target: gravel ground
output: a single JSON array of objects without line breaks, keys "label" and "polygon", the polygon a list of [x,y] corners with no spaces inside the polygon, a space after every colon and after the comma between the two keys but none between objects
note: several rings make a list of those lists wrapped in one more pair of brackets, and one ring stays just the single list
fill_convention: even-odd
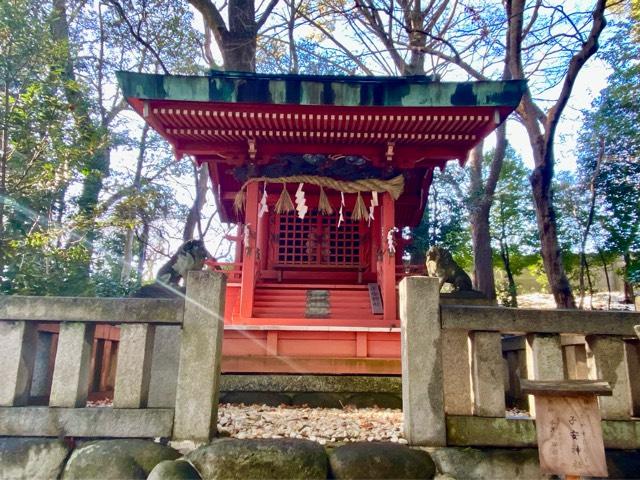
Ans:
[{"label": "gravel ground", "polygon": [[[543,293],[531,293],[527,294],[517,295],[519,308],[548,309],[555,309],[556,305],[552,295]],[[600,292],[594,294],[592,300],[589,295],[585,296],[584,303],[584,309],[588,310],[592,308],[596,310],[604,310],[608,309],[608,292]],[[611,292],[611,310],[621,310],[634,311],[635,309],[633,305],[623,303],[624,299],[624,292]],[[576,303],[580,303],[579,291],[573,291],[576,296]]]},{"label": "gravel ground", "polygon": [[361,408],[327,409],[283,406],[271,407],[261,405],[221,404],[219,410],[218,429],[234,438],[303,438],[318,442],[323,445],[328,444],[361,441],[387,441],[406,444],[407,442],[402,436],[402,412],[397,409]]}]

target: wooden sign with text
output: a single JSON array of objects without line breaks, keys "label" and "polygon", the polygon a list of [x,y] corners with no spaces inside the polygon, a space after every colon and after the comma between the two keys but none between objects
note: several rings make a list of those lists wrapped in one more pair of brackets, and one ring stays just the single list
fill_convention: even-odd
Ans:
[{"label": "wooden sign with text", "polygon": [[523,392],[535,395],[536,426],[541,472],[551,474],[573,476],[604,477],[608,476],[601,425],[601,419],[596,395],[611,395],[611,389],[606,382],[581,380],[557,381],[539,381],[521,380]]}]

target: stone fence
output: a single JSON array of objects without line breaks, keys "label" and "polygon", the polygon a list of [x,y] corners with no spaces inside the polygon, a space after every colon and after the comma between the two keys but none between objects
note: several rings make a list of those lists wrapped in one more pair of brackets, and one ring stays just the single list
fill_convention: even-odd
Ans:
[{"label": "stone fence", "polygon": [[[206,442],[216,434],[226,279],[220,272],[189,272],[185,299],[118,299],[22,297],[0,297],[0,436],[147,438],[159,437]],[[633,328],[640,320],[637,313],[510,309],[502,307],[440,304],[438,279],[411,276],[400,281],[400,306],[402,353],[402,394],[405,435],[410,444],[420,446],[463,446],[530,447],[536,446],[535,425],[531,418],[513,418],[506,415],[507,401],[533,413],[530,403],[518,393],[520,378],[547,380],[588,377],[610,382],[614,396],[600,399],[605,445],[610,448],[640,449],[640,423],[631,416],[639,413],[640,352]],[[97,324],[121,325],[113,407],[87,408],[92,339]],[[34,406],[30,400],[44,390],[42,370],[49,364],[49,350],[37,326],[43,323],[59,323],[59,339],[46,406]],[[156,349],[168,340],[171,345],[180,344],[176,392],[152,393],[155,375],[157,384],[172,383]]]},{"label": "stone fence", "polygon": [[536,446],[535,426],[532,418],[516,418],[506,415],[505,397],[511,398],[513,405],[528,410],[534,417],[533,404],[519,394],[519,378],[554,380],[577,378],[601,379],[610,382],[614,396],[599,398],[605,444],[609,448],[640,449],[640,422],[632,417],[640,413],[640,350],[633,326],[640,323],[640,314],[629,312],[607,312],[568,310],[532,310],[482,306],[438,305],[438,279],[422,277],[408,277],[400,283],[400,315],[402,324],[403,408],[405,434],[411,444],[430,446],[472,446],[525,447]]},{"label": "stone fence", "polygon": [[[0,436],[22,436],[146,438],[159,437],[205,441],[214,436],[217,417],[225,288],[224,274],[212,272],[190,272],[187,280],[185,299],[87,298],[25,297],[16,296],[0,297]],[[97,324],[116,324],[121,326],[113,407],[87,408],[92,344],[95,329]],[[151,363],[156,329],[170,327],[180,329],[180,355],[175,408],[148,408]],[[50,389],[42,386],[49,363],[49,347],[46,335],[38,332],[38,325],[45,322],[59,323],[59,335]],[[50,391],[46,406],[31,406],[29,401],[41,391]]]}]

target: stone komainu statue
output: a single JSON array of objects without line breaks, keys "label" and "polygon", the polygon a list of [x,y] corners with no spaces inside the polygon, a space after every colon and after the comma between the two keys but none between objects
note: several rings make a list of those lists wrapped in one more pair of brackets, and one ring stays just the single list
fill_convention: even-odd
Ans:
[{"label": "stone komainu statue", "polygon": [[184,293],[184,287],[180,286],[180,281],[186,277],[188,271],[204,269],[204,261],[211,257],[202,240],[189,240],[182,245],[178,250],[160,269],[153,284],[144,285],[131,296],[139,298],[172,298]]},{"label": "stone komainu statue", "polygon": [[450,252],[443,248],[436,246],[432,246],[428,251],[426,257],[426,265],[428,276],[433,277],[439,277],[441,289],[444,283],[451,283],[454,287],[455,291],[472,291],[472,283],[470,278],[466,272],[454,261]]}]

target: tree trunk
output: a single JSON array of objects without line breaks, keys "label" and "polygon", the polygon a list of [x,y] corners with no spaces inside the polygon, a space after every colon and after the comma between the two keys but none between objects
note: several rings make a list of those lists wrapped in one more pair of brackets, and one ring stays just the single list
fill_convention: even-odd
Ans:
[{"label": "tree trunk", "polygon": [[103,177],[109,172],[110,152],[104,141],[105,134],[104,129],[96,126],[91,119],[89,103],[83,95],[82,91],[75,86],[76,78],[72,53],[69,48],[70,40],[65,0],[53,0],[53,8],[51,26],[53,39],[66,47],[64,64],[56,67],[61,67],[62,77],[65,81],[65,95],[69,103],[73,108],[74,121],[80,134],[83,147],[96,150],[88,152],[89,156],[85,164],[86,174],[78,204],[80,223],[78,230],[78,235],[84,243],[87,253],[86,259],[76,264],[71,292],[75,290],[79,293],[90,293],[89,280],[91,260],[93,253],[93,246],[96,236],[94,217],[99,195],[102,188]]},{"label": "tree trunk", "polygon": [[570,285],[563,266],[561,253],[558,241],[557,228],[555,210],[552,203],[551,182],[551,177],[545,169],[536,166],[530,178],[533,194],[543,262],[544,267],[554,299],[559,308],[576,308],[575,300],[572,293]]},{"label": "tree trunk", "polygon": [[595,216],[596,190],[596,182],[598,177],[601,164],[604,158],[604,148],[605,146],[604,137],[601,137],[599,144],[599,151],[595,167],[589,183],[590,195],[590,200],[588,216],[582,238],[580,249],[580,261],[581,265],[580,272],[580,293],[581,297],[580,302],[580,308],[583,308],[584,294],[584,274],[585,268],[588,268],[585,251],[587,239]]},{"label": "tree trunk", "polygon": [[[530,90],[526,88],[517,110],[527,131],[532,149],[535,166],[530,179],[532,187],[544,266],[550,286],[558,307],[563,308],[576,308],[575,301],[562,262],[558,241],[555,214],[552,202],[551,186],[553,177],[554,161],[553,145],[556,129],[569,99],[577,77],[587,60],[598,51],[598,40],[606,24],[604,13],[606,6],[606,0],[597,0],[592,12],[593,22],[589,35],[583,41],[579,49],[571,57],[556,101],[545,113],[534,102]],[[526,0],[506,0],[504,4],[508,21],[507,43],[508,47],[507,63],[513,79],[525,79],[522,54],[523,38],[530,30],[524,31]]]},{"label": "tree trunk", "polygon": [[634,290],[632,285],[629,281],[629,273],[631,265],[631,257],[628,251],[624,253],[623,258],[625,263],[624,270],[624,303],[629,304],[634,304]]},{"label": "tree trunk", "polygon": [[508,282],[508,291],[510,298],[509,304],[508,306],[516,308],[518,307],[517,296],[517,287],[512,270],[510,264],[509,250],[509,246],[506,241],[500,240],[500,253],[507,276]]},{"label": "tree trunk", "polygon": [[611,309],[611,287],[606,260],[603,253],[601,249],[598,249],[598,253],[602,263],[604,271],[607,286],[608,296],[608,309]]},{"label": "tree trunk", "polygon": [[5,250],[4,246],[5,240],[5,230],[4,226],[5,206],[7,190],[7,169],[9,148],[8,144],[9,140],[8,125],[8,116],[10,101],[8,87],[8,82],[6,79],[4,83],[3,102],[3,115],[2,128],[0,138],[0,284],[1,286],[5,262]]},{"label": "tree trunk", "polygon": [[474,261],[474,266],[473,285],[475,289],[481,292],[489,299],[495,299],[495,282],[493,268],[493,263],[489,222],[489,217],[490,205],[483,204],[476,209],[470,216]]},{"label": "tree trunk", "polygon": [[145,264],[150,231],[150,226],[148,220],[143,216],[142,223],[142,231],[139,240],[138,260],[137,265],[137,269],[138,277],[142,283],[144,271]]},{"label": "tree trunk", "polygon": [[[130,280],[133,259],[134,231],[134,226],[127,226],[125,233],[125,243],[123,252],[122,267],[120,281],[125,286]],[[142,171],[145,155],[147,142],[147,138],[149,130],[149,125],[145,122],[142,132],[140,142],[135,174],[133,184],[134,194],[139,194],[141,189],[142,177]],[[139,212],[136,212],[131,220],[133,221]]]},{"label": "tree trunk", "polygon": [[194,238],[195,231],[198,230],[199,238],[202,238],[201,217],[201,212],[206,200],[206,197],[208,189],[208,181],[209,177],[208,172],[208,163],[203,163],[198,170],[194,168],[194,175],[196,183],[196,194],[192,205],[187,216],[183,233],[183,241],[187,241]]}]

